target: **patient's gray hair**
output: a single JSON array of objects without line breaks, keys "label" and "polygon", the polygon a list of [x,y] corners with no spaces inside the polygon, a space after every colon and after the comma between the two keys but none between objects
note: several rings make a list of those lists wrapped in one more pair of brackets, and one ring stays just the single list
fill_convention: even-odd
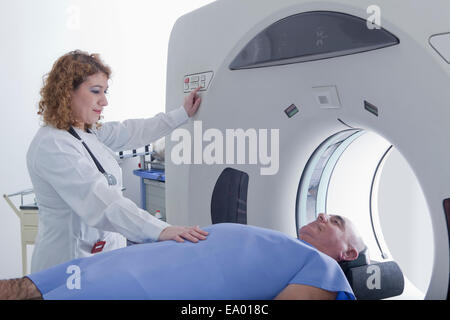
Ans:
[{"label": "patient's gray hair", "polygon": [[361,237],[358,237],[356,240],[355,246],[354,246],[355,248],[358,252],[358,254],[368,249],[364,241]]},{"label": "patient's gray hair", "polygon": [[[358,253],[359,254],[364,251],[367,250],[367,246],[364,241],[360,234],[359,234],[357,230],[352,223],[353,227],[352,229],[353,229],[352,235],[349,240],[349,245],[356,249]],[[368,252],[366,255],[368,256]]]}]

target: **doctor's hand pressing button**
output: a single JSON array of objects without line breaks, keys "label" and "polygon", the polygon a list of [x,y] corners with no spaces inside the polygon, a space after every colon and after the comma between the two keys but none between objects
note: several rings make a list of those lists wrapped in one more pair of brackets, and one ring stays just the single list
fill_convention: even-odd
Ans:
[{"label": "doctor's hand pressing button", "polygon": [[199,87],[194,90],[187,96],[185,97],[183,106],[188,116],[191,117],[196,113],[200,105],[201,101],[201,97],[197,95],[198,91],[203,87]]},{"label": "doctor's hand pressing button", "polygon": [[176,226],[169,226],[162,231],[157,241],[174,240],[180,242],[184,242],[183,238],[192,242],[196,243],[200,240],[205,240],[208,232],[203,230],[199,228],[199,226],[194,227]]}]

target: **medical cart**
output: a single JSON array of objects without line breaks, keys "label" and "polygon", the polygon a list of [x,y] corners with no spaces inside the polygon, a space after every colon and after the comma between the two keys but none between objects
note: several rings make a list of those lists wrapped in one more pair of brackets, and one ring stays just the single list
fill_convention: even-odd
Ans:
[{"label": "medical cart", "polygon": [[164,170],[150,169],[148,170],[140,169],[133,171],[134,175],[139,176],[141,181],[140,185],[141,193],[141,208],[147,211],[154,216],[166,222],[165,199],[165,174]]}]

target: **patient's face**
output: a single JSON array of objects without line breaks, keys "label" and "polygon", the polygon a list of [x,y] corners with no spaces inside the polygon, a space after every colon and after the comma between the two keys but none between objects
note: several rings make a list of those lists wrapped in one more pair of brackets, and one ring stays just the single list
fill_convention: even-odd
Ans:
[{"label": "patient's face", "polygon": [[346,257],[348,246],[347,246],[349,238],[352,234],[354,228],[351,222],[346,218],[336,215],[328,215],[321,213],[316,220],[302,227],[299,231],[299,238],[311,244],[317,249],[338,261],[345,260],[351,260],[347,255]]}]

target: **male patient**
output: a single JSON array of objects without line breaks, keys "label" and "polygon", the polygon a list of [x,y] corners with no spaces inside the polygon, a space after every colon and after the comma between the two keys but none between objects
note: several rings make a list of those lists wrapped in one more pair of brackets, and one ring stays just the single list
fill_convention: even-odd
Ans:
[{"label": "male patient", "polygon": [[191,300],[198,299],[231,300],[244,299],[248,300],[281,299],[356,299],[337,261],[353,261],[365,246],[352,224],[348,219],[335,215],[320,214],[317,219],[299,230],[299,239],[292,238],[280,232],[253,226],[227,223],[217,224],[204,228],[209,234],[207,239],[197,243],[169,241],[136,245],[71,261],[20,279],[0,281],[0,299],[174,299]]}]

